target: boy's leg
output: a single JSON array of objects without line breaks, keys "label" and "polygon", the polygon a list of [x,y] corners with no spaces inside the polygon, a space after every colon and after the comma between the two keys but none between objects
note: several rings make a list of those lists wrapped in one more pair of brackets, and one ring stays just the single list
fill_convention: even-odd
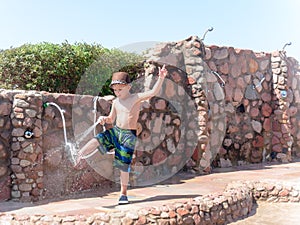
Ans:
[{"label": "boy's leg", "polygon": [[120,176],[121,188],[121,192],[120,190],[121,195],[123,195],[127,196],[127,190],[129,179],[129,172],[125,172],[121,170],[120,171]]},{"label": "boy's leg", "polygon": [[120,175],[121,189],[120,194],[119,205],[128,204],[129,202],[127,196],[127,190],[129,179],[129,172],[125,172],[121,170],[120,171]]},{"label": "boy's leg", "polygon": [[82,149],[79,151],[77,161],[76,159],[76,164],[78,164],[82,158],[82,157],[91,153],[100,145],[97,139],[94,138],[92,139],[84,145]]}]

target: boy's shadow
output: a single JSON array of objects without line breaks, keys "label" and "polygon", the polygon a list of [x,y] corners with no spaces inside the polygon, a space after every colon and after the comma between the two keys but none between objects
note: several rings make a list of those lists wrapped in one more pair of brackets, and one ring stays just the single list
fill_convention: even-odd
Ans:
[{"label": "boy's shadow", "polygon": [[[153,202],[161,201],[166,201],[166,202],[161,204],[162,205],[164,205],[170,203],[176,203],[176,201],[179,201],[180,203],[180,199],[187,199],[199,197],[202,195],[156,195],[158,196],[153,196],[145,199],[141,199],[135,200],[134,199],[129,201],[130,202],[129,205],[142,203]],[[120,205],[116,204],[113,204],[115,205],[103,206],[105,208],[114,208]],[[148,206],[154,205],[156,204],[148,204]],[[165,200],[170,200],[168,201]]]},{"label": "boy's shadow", "polygon": [[[147,206],[153,205],[157,204],[154,202],[162,202],[162,206],[164,204],[171,203],[175,203],[176,201],[180,201],[187,200],[193,198],[199,197],[202,195],[198,194],[169,194],[165,195],[163,194],[161,195],[157,194],[157,195],[142,199],[134,199],[134,196],[131,200],[129,195],[129,200],[130,204],[135,204],[152,202],[154,204],[147,204]],[[185,183],[187,179],[188,180],[191,179],[197,175],[193,174],[190,174],[186,172],[181,171],[166,180],[162,181],[157,184],[153,185],[155,186],[164,187],[168,187],[172,188],[172,185]],[[115,205],[103,206],[105,208],[114,208],[120,205],[116,204],[113,204]],[[147,188],[147,186],[139,186],[140,189],[142,187]],[[135,187],[132,187],[131,190],[135,190]],[[156,191],[159,193],[159,190]]]}]

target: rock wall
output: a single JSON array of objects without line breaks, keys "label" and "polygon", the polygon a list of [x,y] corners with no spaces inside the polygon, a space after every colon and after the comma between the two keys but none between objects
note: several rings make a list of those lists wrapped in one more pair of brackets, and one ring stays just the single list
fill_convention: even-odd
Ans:
[{"label": "rock wall", "polygon": [[[183,167],[197,172],[210,172],[212,166],[224,167],[249,163],[257,163],[267,160],[275,160],[288,163],[295,156],[299,156],[300,149],[299,112],[300,97],[299,86],[300,71],[298,62],[292,58],[288,58],[284,52],[256,53],[250,50],[242,50],[229,47],[205,46],[198,37],[191,37],[182,41],[160,44],[146,55],[148,64],[134,86],[133,91],[147,90],[155,83],[157,67],[166,64],[169,74],[159,95],[144,104],[141,110],[138,126],[138,142],[134,159],[132,185],[143,185],[161,181],[171,176]],[[108,115],[113,97],[109,96],[95,98],[90,96],[36,92],[1,90],[0,95],[0,163],[0,200],[13,199],[23,201],[35,201],[45,198],[63,197],[80,191],[110,187],[118,177],[111,166],[111,157],[107,157],[106,163],[93,161],[93,165],[103,164],[105,168],[94,168],[89,162],[78,169],[74,169],[67,143],[75,143],[79,136],[93,125],[95,116]],[[53,105],[45,107],[45,102],[57,104],[64,112],[66,133],[60,110]],[[90,133],[80,144],[79,148],[94,135]],[[96,126],[97,133],[103,128]],[[96,110],[92,107],[96,100]]]},{"label": "rock wall", "polygon": [[[138,141],[135,154],[136,155],[135,162],[133,169],[137,173],[133,178],[135,185],[140,185],[153,184],[164,180],[170,177],[180,170],[191,157],[197,144],[199,130],[198,123],[198,114],[195,102],[191,96],[191,91],[188,86],[186,73],[177,67],[168,65],[167,68],[170,74],[164,83],[161,91],[157,96],[150,99],[150,101],[143,105],[138,122]],[[151,89],[157,78],[157,68],[162,64],[151,63],[149,67],[145,69],[145,73],[141,77],[141,83],[144,87],[143,90]]]},{"label": "rock wall", "polygon": [[10,194],[11,190],[10,188],[11,184],[11,180],[10,176],[11,172],[10,163],[10,147],[12,127],[10,116],[12,108],[12,94],[10,93],[6,93],[0,92],[0,148],[0,201],[4,201],[10,199]]},{"label": "rock wall", "polygon": [[201,115],[199,123],[201,131],[199,135],[198,156],[194,155],[195,161],[200,161],[200,168],[205,171],[211,165],[225,167],[250,163],[257,163],[267,160],[286,162],[292,161],[291,155],[299,157],[299,134],[297,118],[299,117],[299,63],[293,58],[287,57],[286,52],[278,51],[271,53],[259,53],[249,50],[235,49],[231,47],[205,46],[198,37],[194,36],[180,42],[161,44],[149,54],[150,59],[162,63],[170,64],[180,68],[187,73],[188,80],[196,103],[200,103],[197,109]]},{"label": "rock wall", "polygon": [[[73,194],[81,193],[86,190],[92,190],[96,192],[98,190],[109,190],[112,186],[112,179],[108,179],[113,175],[107,173],[102,176],[96,171],[91,168],[86,162],[80,167],[74,167],[74,159],[68,144],[75,146],[76,137],[80,133],[84,131],[94,123],[93,112],[93,107],[94,97],[69,94],[59,94],[43,93],[43,101],[44,105],[43,110],[42,124],[43,128],[43,157],[44,185],[42,197],[48,199],[69,196]],[[99,108],[99,113],[103,114],[109,110],[110,105],[107,101],[99,99],[99,102],[106,102],[106,109]],[[90,132],[86,138],[80,143],[80,147],[93,137],[93,132]],[[61,113],[64,115],[65,125],[63,121]],[[96,130],[100,128],[96,127]]]},{"label": "rock wall", "polygon": [[[80,168],[75,169],[70,158],[69,152],[66,148],[64,136],[62,118],[59,110],[54,107],[44,107],[42,103],[49,102],[54,102],[65,110],[64,115],[66,123],[67,137],[70,138],[74,137],[72,126],[72,108],[74,95],[64,94],[60,95],[41,92],[29,91],[20,91],[0,90],[1,102],[0,106],[1,120],[1,133],[0,158],[1,162],[0,171],[0,200],[37,201],[45,198],[49,199],[53,198],[64,197],[85,190],[97,189],[102,185],[107,188],[111,187],[111,182],[93,170],[88,168],[82,171]],[[84,99],[92,105],[93,96],[84,96],[80,99]],[[87,104],[82,104],[83,111]]]},{"label": "rock wall", "polygon": [[218,161],[218,165],[229,166],[232,164],[257,163],[266,160],[285,162],[291,161],[291,155],[299,156],[299,132],[295,118],[298,114],[299,91],[296,86],[299,82],[299,64],[295,59],[287,57],[285,52],[276,51],[268,54],[264,53],[258,53],[248,50],[242,50],[224,47],[211,46],[210,48],[206,48],[208,53],[204,59],[213,71],[217,71],[225,82],[225,100],[226,122],[227,128],[222,147],[219,152]]},{"label": "rock wall", "polygon": [[287,71],[288,72],[282,73],[286,75],[286,82],[288,87],[287,94],[288,94],[286,99],[289,103],[288,107],[286,111],[289,116],[289,130],[287,131],[290,131],[292,135],[292,146],[288,145],[291,147],[292,155],[295,156],[299,157],[300,155],[300,130],[298,129],[300,125],[299,119],[300,115],[300,71],[298,61],[292,58],[288,58],[286,61]]},{"label": "rock wall", "polygon": [[298,186],[292,183],[287,184],[270,181],[266,183],[257,181],[245,182],[236,182],[229,184],[223,192],[209,194],[184,201],[171,203],[160,206],[151,206],[135,211],[118,210],[113,212],[103,212],[90,215],[71,216],[59,215],[30,215],[0,214],[0,220],[7,224],[14,223],[20,223],[55,224],[78,223],[89,224],[154,224],[228,224],[247,217],[251,212],[256,201],[265,201],[274,203],[279,202],[298,202],[299,204],[300,199],[299,195],[300,191]]}]

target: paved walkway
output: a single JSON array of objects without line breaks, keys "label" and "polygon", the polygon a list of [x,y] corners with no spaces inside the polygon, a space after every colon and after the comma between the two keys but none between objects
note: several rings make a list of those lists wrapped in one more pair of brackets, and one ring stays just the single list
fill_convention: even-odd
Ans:
[{"label": "paved walkway", "polygon": [[247,218],[236,221],[237,222],[230,223],[230,225],[295,225],[299,224],[300,218],[300,204],[298,203],[276,203],[272,204],[265,202],[260,202],[258,206],[254,206],[253,210]]},{"label": "paved walkway", "polygon": [[72,199],[51,201],[52,202],[26,203],[21,203],[9,201],[0,203],[0,213],[24,215],[68,215],[85,214],[87,215],[99,212],[110,212],[121,210],[138,210],[145,207],[162,205],[170,202],[174,202],[196,197],[202,195],[206,195],[215,192],[222,192],[227,184],[233,181],[244,180],[272,180],[296,183],[300,185],[300,161],[287,164],[254,164],[241,167],[223,168],[214,169],[212,174],[207,175],[195,176],[183,172],[179,173],[170,179],[160,184],[146,187],[131,188],[128,192],[131,204],[120,206],[117,203],[119,193],[115,191],[106,194],[102,196],[90,196],[83,194]]}]

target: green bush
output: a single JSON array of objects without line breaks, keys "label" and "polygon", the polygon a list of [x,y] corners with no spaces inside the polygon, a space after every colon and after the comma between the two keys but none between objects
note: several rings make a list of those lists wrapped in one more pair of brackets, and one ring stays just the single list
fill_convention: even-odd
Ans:
[{"label": "green bush", "polygon": [[[72,45],[67,42],[60,44],[45,43],[36,44],[26,44],[19,47],[0,51],[0,88],[11,89],[33,90],[63,93],[96,94],[101,93],[102,95],[111,94],[111,91],[108,86],[112,72],[118,71],[128,67],[134,67],[142,61],[142,57],[135,54],[123,52],[117,49],[110,50],[99,45],[95,44],[77,43]],[[131,74],[132,78],[136,75]]]},{"label": "green bush", "polygon": [[117,49],[113,49],[108,51],[103,52],[87,69],[82,77],[78,86],[77,87],[76,93],[80,94],[101,95],[114,94],[109,87],[111,80],[112,73],[118,71],[123,71],[128,72],[132,80],[134,80],[138,74],[143,68],[143,64],[144,65],[142,56],[130,53],[123,52]]}]

